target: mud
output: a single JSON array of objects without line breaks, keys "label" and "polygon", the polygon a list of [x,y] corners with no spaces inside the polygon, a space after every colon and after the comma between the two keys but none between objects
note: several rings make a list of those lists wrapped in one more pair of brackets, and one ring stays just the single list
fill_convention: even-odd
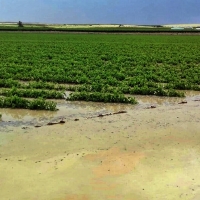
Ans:
[{"label": "mud", "polygon": [[138,95],[134,96],[139,103],[140,104],[134,105],[121,104],[109,103],[83,102],[67,102],[64,100],[55,100],[58,105],[58,111],[54,112],[48,111],[35,111],[23,109],[0,109],[0,112],[3,116],[0,122],[0,132],[6,127],[14,127],[25,126],[23,127],[32,126],[42,126],[48,123],[53,123],[63,119],[72,120],[76,119],[80,117],[87,118],[91,118],[100,115],[105,115],[109,113],[112,113],[127,110],[132,110],[141,109],[152,108],[160,106],[168,106],[172,105],[189,100],[190,101],[200,101],[200,93],[197,91],[185,91],[186,97],[182,98],[170,97],[146,96]]},{"label": "mud", "polygon": [[[31,126],[22,130],[22,126],[7,126],[1,130],[0,139],[0,184],[1,190],[0,195],[2,200],[23,200],[27,199],[34,200],[105,200],[175,200],[179,199],[190,200],[198,200],[200,196],[200,144],[200,102],[196,101],[200,97],[198,93],[182,99],[166,100],[162,102],[157,98],[147,102],[142,96],[139,105],[102,104],[84,103],[79,102],[59,105],[61,109],[57,113],[39,112],[20,111],[16,116],[6,109],[3,115],[3,120],[8,119],[15,121],[30,121],[34,119],[39,121],[44,117],[46,121],[57,119],[63,115],[66,119],[66,123],[53,126],[43,126],[39,128]],[[87,118],[88,116],[120,111],[126,109],[127,113],[91,118]],[[156,105],[155,109],[145,109],[150,105]],[[187,104],[178,104],[178,102],[186,100]],[[74,122],[75,117],[80,119]]]}]

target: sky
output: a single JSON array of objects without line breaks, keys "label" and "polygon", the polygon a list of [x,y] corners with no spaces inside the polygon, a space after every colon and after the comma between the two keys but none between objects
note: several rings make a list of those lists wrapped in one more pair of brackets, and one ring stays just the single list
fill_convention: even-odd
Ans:
[{"label": "sky", "polygon": [[0,0],[0,22],[10,21],[11,22],[15,22],[19,21],[26,22],[48,23],[71,24],[126,24],[149,25],[173,24],[200,23],[200,0]]}]

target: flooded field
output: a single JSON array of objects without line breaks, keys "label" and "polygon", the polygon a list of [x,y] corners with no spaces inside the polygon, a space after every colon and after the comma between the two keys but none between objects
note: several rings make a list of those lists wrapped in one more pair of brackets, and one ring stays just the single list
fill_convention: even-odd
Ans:
[{"label": "flooded field", "polygon": [[58,105],[58,111],[54,112],[50,111],[37,111],[22,109],[0,109],[0,113],[3,115],[0,130],[4,127],[11,126],[17,126],[28,125],[33,126],[41,123],[45,123],[48,121],[56,120],[64,118],[67,119],[72,119],[78,117],[84,117],[86,118],[95,115],[116,112],[123,110],[132,110],[143,109],[147,108],[152,105],[157,106],[167,106],[174,105],[184,100],[191,100],[200,99],[199,94],[200,95],[199,91],[186,91],[186,97],[182,98],[178,97],[172,97],[146,96],[138,95],[134,96],[139,103],[136,105],[121,104],[113,103],[107,103],[85,102],[67,102],[64,100],[55,100]]},{"label": "flooded field", "polygon": [[[59,111],[55,112],[0,109],[3,115],[0,130],[0,185],[1,189],[0,200],[24,200],[28,199],[33,200],[119,200],[175,200],[179,199],[188,200],[200,200],[200,162],[199,158],[200,152],[200,96],[199,92],[187,92],[187,98],[167,98],[144,96],[137,96],[138,105],[109,104],[78,102],[58,102]],[[47,123],[63,119],[65,123],[47,126]],[[103,116],[104,114],[117,112],[123,110],[127,113]],[[40,127],[36,127],[39,123]]]}]

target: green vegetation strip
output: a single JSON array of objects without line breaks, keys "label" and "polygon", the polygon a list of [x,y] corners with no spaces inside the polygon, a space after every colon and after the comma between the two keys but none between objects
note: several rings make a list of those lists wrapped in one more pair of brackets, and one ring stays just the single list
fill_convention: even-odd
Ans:
[{"label": "green vegetation strip", "polygon": [[44,82],[40,81],[36,82],[36,81],[20,83],[20,81],[14,80],[10,78],[11,79],[0,79],[0,87],[5,88],[10,88],[14,87],[28,89],[41,89],[58,90],[64,90],[68,88],[62,85],[57,84],[48,82]]},{"label": "green vegetation strip", "polygon": [[21,27],[15,26],[2,26],[4,25],[0,26],[0,31],[24,31],[22,32],[30,31],[34,32],[39,31],[45,32],[49,31],[60,32],[90,32],[109,33],[155,33],[192,33],[199,32],[199,31],[195,29],[187,28],[182,30],[178,29],[172,29],[168,27],[123,27],[124,26],[116,27],[91,27],[93,26],[87,27],[72,27],[74,28],[68,27],[64,27],[60,26],[56,27],[40,26],[32,26],[34,27],[28,26]]},{"label": "green vegetation strip", "polygon": [[17,96],[12,96],[10,97],[0,97],[0,108],[18,108],[34,110],[46,110],[55,111],[56,109],[56,103],[51,101],[46,101],[40,98],[40,99],[29,100],[22,98],[21,98]]},{"label": "green vegetation strip", "polygon": [[137,102],[134,98],[130,97],[126,97],[122,94],[118,94],[102,93],[94,92],[96,93],[80,92],[70,93],[70,97],[67,98],[67,100],[72,101],[85,101],[102,102],[110,102],[123,103],[136,104]]},{"label": "green vegetation strip", "polygon": [[53,90],[46,90],[30,89],[18,89],[14,87],[11,89],[4,89],[0,90],[0,95],[8,97],[13,96],[15,95],[19,97],[32,98],[39,98],[39,97],[47,99],[64,99],[64,94],[60,92]]},{"label": "green vegetation strip", "polygon": [[193,90],[200,91],[200,57],[199,52],[200,40],[199,36],[152,35],[121,35],[117,34],[113,35],[105,34],[59,34],[37,33],[5,33],[1,32],[0,35],[0,95],[5,96],[2,98],[12,98],[13,96],[37,99],[39,97],[46,99],[55,99],[64,98],[64,91],[74,91],[67,99],[71,101],[79,100],[84,101],[132,103],[136,103],[134,98],[129,97],[132,95],[154,95],[161,96],[180,97],[184,96],[184,90]]}]

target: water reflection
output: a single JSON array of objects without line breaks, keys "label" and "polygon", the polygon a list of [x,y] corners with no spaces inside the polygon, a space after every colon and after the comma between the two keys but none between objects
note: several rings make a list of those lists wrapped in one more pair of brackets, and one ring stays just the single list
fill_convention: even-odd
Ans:
[{"label": "water reflection", "polygon": [[131,105],[115,103],[109,103],[87,102],[79,102],[81,101],[74,102],[62,100],[56,100],[58,106],[56,107],[60,110],[54,112],[50,111],[37,111],[22,109],[0,109],[0,114],[1,112],[3,121],[31,121],[35,120],[40,121],[45,119],[47,120],[55,118],[61,116],[67,117],[78,116],[86,116],[97,113],[102,112],[100,113],[115,112],[122,110],[129,110],[140,109],[152,104],[157,105],[162,105],[166,106],[176,104],[184,99],[189,100],[193,100],[196,98],[200,98],[200,91],[185,91],[186,97],[182,98],[172,97],[166,97],[150,96],[134,95],[139,104],[135,105]]},{"label": "water reflection", "polygon": [[133,95],[139,103],[139,104],[143,105],[146,104],[150,104],[167,105],[172,105],[178,103],[183,100],[194,100],[196,98],[200,98],[200,91],[189,91],[185,90],[184,93],[186,97],[181,97],[183,98],[177,97],[165,97],[155,96],[151,96],[145,95],[147,96],[141,95]]},{"label": "water reflection", "polygon": [[13,119],[22,120],[30,120],[34,118],[48,118],[46,117],[50,118],[54,116],[55,114],[55,112],[47,111],[37,111],[22,109],[0,109],[0,113],[2,114],[2,119],[8,121]]},{"label": "water reflection", "polygon": [[136,100],[141,104],[152,104],[165,105],[169,105],[177,103],[186,98],[184,97],[185,98],[171,97],[165,97],[149,96],[141,96],[137,95],[139,96],[135,96]]},{"label": "water reflection", "polygon": [[67,102],[67,108],[72,109],[82,109],[80,110],[84,109],[86,111],[92,111],[97,112],[103,110],[113,112],[117,112],[115,111],[130,109],[134,107],[134,105],[126,104],[112,103],[108,103],[92,102]]}]

